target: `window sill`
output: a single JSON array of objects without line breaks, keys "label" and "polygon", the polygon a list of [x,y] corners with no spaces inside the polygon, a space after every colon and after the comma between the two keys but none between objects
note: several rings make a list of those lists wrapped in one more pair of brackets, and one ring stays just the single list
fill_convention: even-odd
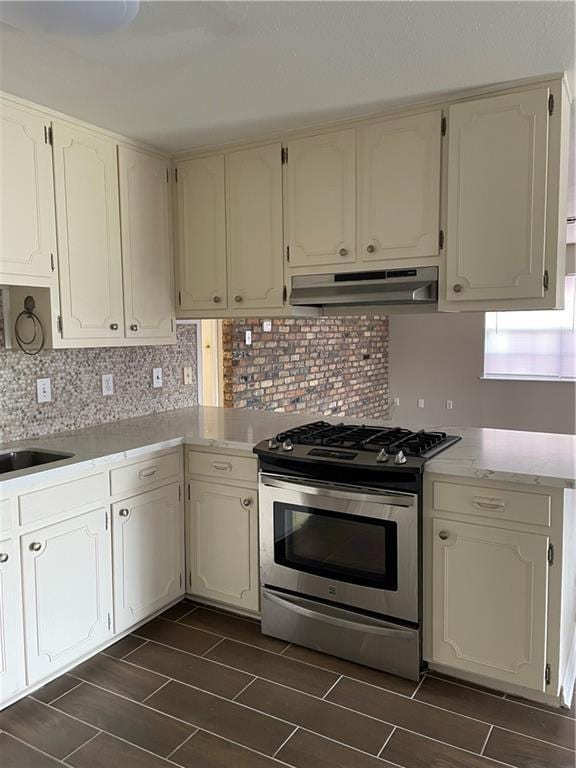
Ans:
[{"label": "window sill", "polygon": [[576,384],[576,379],[572,378],[555,378],[549,377],[527,376],[500,375],[488,376],[484,375],[479,377],[480,380],[487,381],[499,381],[522,382],[538,382],[557,383],[555,382]]}]

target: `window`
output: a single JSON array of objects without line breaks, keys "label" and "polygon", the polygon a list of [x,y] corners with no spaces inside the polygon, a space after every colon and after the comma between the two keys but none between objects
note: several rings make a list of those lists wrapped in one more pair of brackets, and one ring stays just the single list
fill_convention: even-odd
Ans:
[{"label": "window", "polygon": [[576,275],[566,277],[565,310],[547,311],[519,311],[486,313],[485,328],[485,378],[553,380],[576,380]]}]

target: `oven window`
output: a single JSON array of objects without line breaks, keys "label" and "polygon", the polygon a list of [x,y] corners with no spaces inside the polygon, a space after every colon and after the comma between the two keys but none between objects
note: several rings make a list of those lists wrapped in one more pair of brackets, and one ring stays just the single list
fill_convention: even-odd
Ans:
[{"label": "oven window", "polygon": [[397,522],[362,517],[276,501],[274,507],[275,562],[286,567],[340,581],[393,591],[397,589]]}]

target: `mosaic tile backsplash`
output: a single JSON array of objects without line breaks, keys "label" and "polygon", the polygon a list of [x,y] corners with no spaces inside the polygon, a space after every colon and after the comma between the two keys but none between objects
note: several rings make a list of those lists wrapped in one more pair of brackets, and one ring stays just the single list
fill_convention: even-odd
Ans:
[{"label": "mosaic tile backsplash", "polygon": [[[64,350],[46,350],[35,356],[28,356],[21,352],[5,349],[0,290],[0,442],[22,439],[69,429],[76,429],[106,422],[194,405],[198,402],[196,370],[197,358],[195,325],[177,325],[177,344],[173,346],[132,347],[128,348],[99,348]],[[51,378],[52,403],[36,403],[36,378]],[[106,373],[114,373],[114,395],[104,397],[101,392],[101,376]],[[163,388],[153,389],[152,384],[152,371],[153,367],[163,367]],[[192,366],[194,385],[183,385],[183,366]]]}]

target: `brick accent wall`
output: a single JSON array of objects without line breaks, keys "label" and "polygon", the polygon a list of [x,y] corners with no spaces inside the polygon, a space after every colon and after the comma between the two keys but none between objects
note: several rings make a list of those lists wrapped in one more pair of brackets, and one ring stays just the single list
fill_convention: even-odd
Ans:
[{"label": "brick accent wall", "polygon": [[[248,408],[292,412],[300,411],[363,418],[387,418],[389,409],[388,396],[388,318],[360,316],[340,318],[296,318],[272,320],[272,332],[263,332],[261,319],[223,320],[224,406]],[[252,346],[245,345],[245,330],[252,331]]]}]

